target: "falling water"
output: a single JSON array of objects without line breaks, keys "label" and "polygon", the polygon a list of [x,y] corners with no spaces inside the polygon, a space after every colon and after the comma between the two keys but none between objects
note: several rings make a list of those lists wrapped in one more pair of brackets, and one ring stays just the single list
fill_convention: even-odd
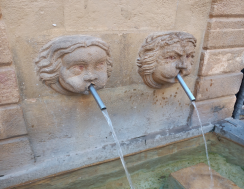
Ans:
[{"label": "falling water", "polygon": [[102,112],[104,116],[107,121],[110,128],[112,132],[113,137],[116,143],[118,152],[123,166],[131,189],[135,189],[132,183],[132,181],[129,173],[126,166],[123,155],[121,147],[119,141],[115,132],[111,121],[107,111],[105,108],[103,111],[102,109]]},{"label": "falling water", "polygon": [[205,137],[203,130],[202,123],[200,118],[199,113],[197,109],[196,105],[194,101],[192,101],[192,103],[196,111],[198,118],[201,128],[201,130],[203,137],[205,145],[206,155],[209,167],[209,169],[211,180],[211,187],[210,187],[211,189],[214,185],[212,174],[211,165],[210,167],[210,162],[209,158],[208,153],[207,145]]}]

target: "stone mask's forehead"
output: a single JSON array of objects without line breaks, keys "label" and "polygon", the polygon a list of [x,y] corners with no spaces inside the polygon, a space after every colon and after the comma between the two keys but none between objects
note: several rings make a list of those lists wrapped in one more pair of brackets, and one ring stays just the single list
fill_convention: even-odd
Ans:
[{"label": "stone mask's forehead", "polygon": [[168,45],[161,47],[161,52],[165,53],[163,54],[175,53],[182,56],[183,55],[188,54],[195,53],[195,48],[192,42],[186,41],[179,41],[181,42],[177,42],[170,45]]}]

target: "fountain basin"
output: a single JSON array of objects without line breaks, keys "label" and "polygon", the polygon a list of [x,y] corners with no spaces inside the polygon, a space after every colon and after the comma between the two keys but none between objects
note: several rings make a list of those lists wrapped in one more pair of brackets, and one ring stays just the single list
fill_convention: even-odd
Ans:
[{"label": "fountain basin", "polygon": [[[125,159],[134,184],[136,188],[145,189],[170,189],[169,186],[170,174],[184,168],[192,166],[201,163],[207,164],[207,160],[205,154],[204,142],[201,135],[199,136],[175,142],[162,146],[126,156]],[[67,188],[78,189],[82,188],[87,189],[115,189],[124,189],[129,187],[123,168],[119,159],[117,158],[84,167],[50,176],[46,178],[24,183],[11,188],[26,189],[38,189],[42,188],[49,189],[59,189]],[[213,132],[214,133],[206,133],[206,139],[208,144],[210,161],[213,170],[217,172],[222,176],[228,179],[241,188],[244,188],[244,183],[243,179],[244,175],[244,146],[217,133]]]}]

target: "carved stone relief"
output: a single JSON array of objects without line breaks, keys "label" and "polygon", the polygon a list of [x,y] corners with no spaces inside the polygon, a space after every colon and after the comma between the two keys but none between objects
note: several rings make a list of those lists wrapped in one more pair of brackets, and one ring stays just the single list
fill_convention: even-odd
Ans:
[{"label": "carved stone relief", "polygon": [[41,81],[42,81],[48,86],[55,90],[55,91],[65,95],[84,94],[88,94],[88,86],[93,83],[96,89],[100,89],[104,87],[107,81],[111,74],[112,68],[112,64],[109,46],[107,43],[98,38],[90,36],[78,36],[64,36],[56,38],[48,43],[40,50],[39,55],[36,61],[36,65],[37,73]]},{"label": "carved stone relief", "polygon": [[138,72],[143,79],[145,84],[152,88],[161,88],[164,84],[169,83],[175,83],[177,74],[180,73],[181,76],[185,76],[190,74],[192,66],[194,62],[194,57],[196,44],[196,40],[194,36],[188,33],[182,32],[163,32],[159,33],[155,33],[148,36],[142,46],[139,52],[139,57],[137,60]]}]

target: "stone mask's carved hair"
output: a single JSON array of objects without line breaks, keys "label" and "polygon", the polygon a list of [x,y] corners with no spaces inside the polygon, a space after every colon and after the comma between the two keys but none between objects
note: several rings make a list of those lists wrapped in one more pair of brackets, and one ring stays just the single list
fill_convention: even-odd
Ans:
[{"label": "stone mask's carved hair", "polygon": [[174,43],[183,41],[190,42],[196,47],[196,40],[194,36],[188,33],[182,32],[164,32],[160,33],[155,33],[151,35],[148,36],[145,40],[139,52],[139,57],[137,60],[138,72],[143,79],[145,83],[156,88],[161,88],[161,85],[157,84],[152,78],[152,75],[155,69],[157,64],[156,60],[163,47],[172,45]]},{"label": "stone mask's carved hair", "polygon": [[62,58],[64,55],[72,52],[78,48],[83,47],[95,46],[99,47],[105,51],[107,55],[107,74],[109,78],[112,70],[112,64],[110,50],[109,45],[105,42],[98,38],[89,36],[76,35],[78,36],[64,36],[56,38],[45,45],[43,47],[40,51],[37,60],[35,61],[37,72],[41,81],[43,81],[46,85],[63,94],[72,94],[62,87],[59,83],[59,70],[62,65]]}]

